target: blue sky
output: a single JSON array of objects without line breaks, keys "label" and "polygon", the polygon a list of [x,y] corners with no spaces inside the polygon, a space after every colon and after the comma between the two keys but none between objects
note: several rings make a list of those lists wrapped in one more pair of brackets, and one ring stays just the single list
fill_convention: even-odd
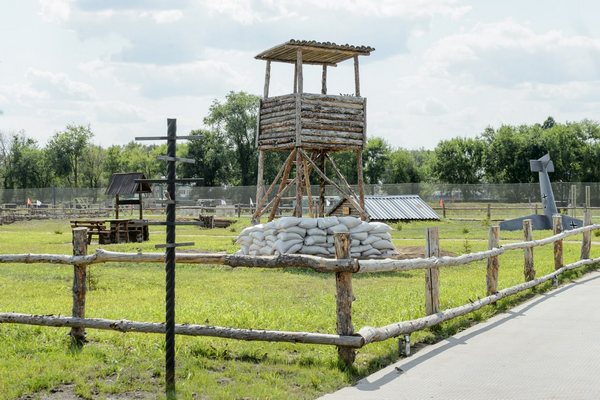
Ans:
[{"label": "blue sky", "polygon": [[[166,129],[166,118],[177,118],[180,132],[202,127],[202,122],[213,99],[222,99],[230,90],[262,94],[264,62],[253,59],[258,52],[293,38],[375,46],[372,56],[361,58],[361,94],[368,98],[368,135],[384,137],[392,146],[433,148],[439,140],[456,136],[476,137],[487,126],[541,122],[550,114],[559,122],[600,118],[600,25],[593,20],[600,14],[600,1],[520,1],[400,0],[396,1],[272,0],[108,0],[104,1],[84,0],[0,0],[0,131],[8,133],[22,130],[42,143],[70,123],[90,124],[99,145],[124,144],[138,135],[162,134]],[[329,72],[329,93],[350,93],[353,87],[353,69],[347,61]],[[272,67],[272,93],[276,94],[291,92],[293,66],[282,64]],[[306,66],[304,90],[316,92],[320,89],[320,68]]]}]

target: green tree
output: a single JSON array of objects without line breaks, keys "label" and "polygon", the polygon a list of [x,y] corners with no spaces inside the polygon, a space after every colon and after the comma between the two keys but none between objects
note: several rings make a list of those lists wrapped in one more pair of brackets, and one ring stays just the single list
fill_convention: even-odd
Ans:
[{"label": "green tree", "polygon": [[363,151],[364,175],[365,181],[368,184],[377,184],[382,182],[386,170],[386,166],[390,153],[390,146],[384,139],[377,137],[373,137],[368,140],[365,148]]},{"label": "green tree", "polygon": [[44,187],[49,186],[52,180],[52,175],[48,160],[44,151],[38,147],[37,142],[33,139],[26,136],[22,133],[12,135],[4,147],[3,151],[5,159],[5,167],[3,179],[3,186],[6,188],[27,188]]},{"label": "green tree", "polygon": [[385,183],[413,183],[420,182],[421,179],[420,172],[415,159],[412,153],[404,149],[397,149],[390,153],[386,168]]},{"label": "green tree", "polygon": [[228,183],[231,176],[230,150],[228,149],[225,141],[218,132],[198,130],[192,130],[189,135],[195,135],[201,137],[189,141],[187,153],[187,157],[195,160],[195,164],[182,164],[183,168],[183,175],[186,177],[198,177],[204,179],[203,186],[216,186]]},{"label": "green tree", "polygon": [[243,92],[231,92],[227,95],[224,103],[215,100],[210,107],[208,115],[203,122],[224,139],[235,156],[234,172],[239,173],[235,182],[244,186],[256,184],[257,152],[255,143],[257,132],[257,118],[259,97]]},{"label": "green tree", "polygon": [[65,131],[56,133],[49,142],[46,148],[54,169],[56,176],[64,178],[69,185],[73,187],[79,187],[79,169],[81,160],[91,139],[93,134],[89,126],[75,125],[67,125]]},{"label": "green tree", "polygon": [[81,169],[82,181],[86,183],[88,188],[97,188],[102,186],[108,181],[103,180],[105,159],[107,150],[97,145],[89,145],[84,152],[81,163]]},{"label": "green tree", "polygon": [[435,156],[432,161],[432,173],[440,182],[458,184],[472,184],[481,182],[484,175],[484,171],[482,162],[483,158],[484,146],[483,142],[479,139],[467,138],[455,138],[441,141],[436,147],[434,151]]}]

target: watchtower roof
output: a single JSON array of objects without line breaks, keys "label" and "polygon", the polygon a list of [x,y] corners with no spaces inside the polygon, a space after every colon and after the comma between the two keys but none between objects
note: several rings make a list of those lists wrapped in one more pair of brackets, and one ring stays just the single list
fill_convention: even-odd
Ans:
[{"label": "watchtower roof", "polygon": [[307,64],[314,64],[334,66],[338,63],[352,58],[356,55],[368,56],[375,49],[368,46],[355,46],[347,44],[340,45],[330,42],[323,42],[299,40],[290,39],[289,41],[264,51],[254,57],[257,59],[290,63],[296,63],[297,53],[298,48],[302,48],[302,63]]}]

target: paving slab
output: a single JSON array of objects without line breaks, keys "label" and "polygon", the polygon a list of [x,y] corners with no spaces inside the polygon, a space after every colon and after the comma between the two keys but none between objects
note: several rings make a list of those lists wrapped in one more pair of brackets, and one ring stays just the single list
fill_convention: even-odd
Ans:
[{"label": "paving slab", "polygon": [[355,385],[324,396],[323,400],[361,399],[366,400],[408,399],[412,400],[425,399],[461,400],[480,399],[531,399],[600,400],[600,272],[593,272],[573,282],[538,296],[510,310],[418,352],[363,379]]}]

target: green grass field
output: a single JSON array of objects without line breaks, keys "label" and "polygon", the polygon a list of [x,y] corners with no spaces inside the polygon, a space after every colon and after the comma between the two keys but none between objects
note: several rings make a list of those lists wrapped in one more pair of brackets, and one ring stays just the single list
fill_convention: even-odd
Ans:
[{"label": "green grass field", "polygon": [[[352,383],[397,359],[397,342],[393,340],[369,345],[358,351],[355,368],[348,370],[338,366],[336,347],[279,343],[249,342],[210,338],[177,337],[177,387],[179,398],[238,399],[310,399]],[[88,342],[81,351],[69,349],[69,329],[4,324],[0,329],[0,399],[13,399],[28,394],[41,395],[68,383],[81,398],[101,398],[118,395],[142,398],[162,398],[164,379],[163,337],[159,335],[88,330]],[[233,269],[228,267],[178,264],[177,270],[177,322],[248,328],[335,333],[335,279],[333,275],[301,270]],[[161,322],[164,318],[164,266],[159,264],[113,264],[89,266],[91,289],[87,294],[86,317]],[[71,315],[72,266],[43,264],[0,264],[0,312]],[[366,325],[379,326],[424,315],[424,272],[420,270],[400,273],[359,274],[354,276],[353,322],[356,330]],[[72,254],[71,235],[68,221],[33,221],[0,226],[0,253],[43,253]],[[480,222],[439,222],[395,224],[394,242],[397,247],[424,245],[424,228],[439,225],[442,250],[460,254],[487,249],[487,227]],[[485,294],[485,261],[466,266],[442,269],[440,280],[442,308],[458,306]],[[197,250],[234,252],[237,248],[233,242],[235,235],[249,223],[246,218],[227,229],[206,230],[193,227],[178,227],[178,241],[195,241]],[[413,334],[412,341],[433,342],[508,307],[531,294],[527,292],[435,328]],[[500,257],[500,289],[523,282],[523,252],[513,251]],[[145,252],[155,251],[154,244],[165,242],[163,227],[151,227],[151,242],[101,246],[110,250],[134,252],[141,248]],[[534,249],[538,277],[553,270],[552,245]],[[579,258],[580,235],[565,242],[565,264]],[[521,232],[503,233],[500,241],[521,241]],[[534,239],[549,236],[551,231],[534,231]],[[592,257],[600,257],[600,246],[592,247]],[[98,246],[91,244],[89,252]]]}]

